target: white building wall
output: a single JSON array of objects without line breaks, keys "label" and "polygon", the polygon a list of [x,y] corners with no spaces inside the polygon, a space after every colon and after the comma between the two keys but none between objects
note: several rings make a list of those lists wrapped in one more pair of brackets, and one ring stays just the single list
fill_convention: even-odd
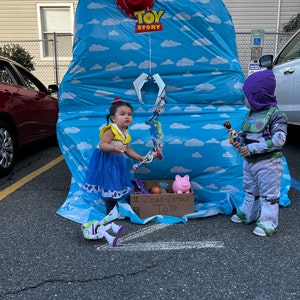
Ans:
[{"label": "white building wall", "polygon": [[282,32],[283,24],[287,23],[290,19],[292,17],[300,12],[300,0],[253,0],[249,1],[243,0],[223,0],[232,17],[236,32],[251,32],[252,29],[262,29],[266,32]]}]

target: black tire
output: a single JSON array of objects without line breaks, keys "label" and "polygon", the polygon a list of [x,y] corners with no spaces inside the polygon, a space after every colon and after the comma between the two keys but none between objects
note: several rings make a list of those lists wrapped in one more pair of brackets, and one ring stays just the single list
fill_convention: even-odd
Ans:
[{"label": "black tire", "polygon": [[13,131],[8,125],[6,122],[0,120],[0,177],[3,177],[11,172],[13,167],[15,163],[16,155],[16,139],[15,135]]}]

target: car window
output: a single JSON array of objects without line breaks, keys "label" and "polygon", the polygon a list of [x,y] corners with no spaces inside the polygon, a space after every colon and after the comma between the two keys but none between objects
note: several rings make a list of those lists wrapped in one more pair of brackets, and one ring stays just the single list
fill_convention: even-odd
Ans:
[{"label": "car window", "polygon": [[18,71],[21,73],[24,83],[24,85],[28,88],[33,89],[38,91],[39,89],[39,88],[34,79],[31,75],[31,74],[27,72],[21,68],[17,67]]},{"label": "car window", "polygon": [[40,81],[36,78],[28,71],[18,66],[14,66],[17,68],[23,79],[25,87],[38,91],[40,91],[46,93],[47,91],[46,89]]},{"label": "car window", "polygon": [[11,84],[14,84],[14,82],[9,71],[4,65],[0,63],[0,82]]},{"label": "car window", "polygon": [[300,31],[287,45],[282,51],[276,61],[275,64],[279,64],[283,63],[296,59],[300,58]]}]

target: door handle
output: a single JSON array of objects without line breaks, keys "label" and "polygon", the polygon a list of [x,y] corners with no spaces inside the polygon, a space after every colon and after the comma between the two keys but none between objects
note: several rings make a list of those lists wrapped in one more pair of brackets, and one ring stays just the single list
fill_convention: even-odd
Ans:
[{"label": "door handle", "polygon": [[286,75],[289,74],[293,74],[295,72],[295,68],[290,68],[284,71],[285,76]]}]

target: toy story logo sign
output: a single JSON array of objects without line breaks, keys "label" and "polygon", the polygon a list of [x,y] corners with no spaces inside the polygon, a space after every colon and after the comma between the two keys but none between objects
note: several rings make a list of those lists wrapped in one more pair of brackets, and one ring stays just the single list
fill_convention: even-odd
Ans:
[{"label": "toy story logo sign", "polygon": [[157,31],[161,31],[163,30],[163,26],[160,20],[163,14],[164,14],[164,10],[158,10],[160,11],[155,10],[151,10],[145,11],[147,10],[142,10],[140,11],[135,11],[134,14],[137,19],[135,27],[135,33],[140,33]]}]

